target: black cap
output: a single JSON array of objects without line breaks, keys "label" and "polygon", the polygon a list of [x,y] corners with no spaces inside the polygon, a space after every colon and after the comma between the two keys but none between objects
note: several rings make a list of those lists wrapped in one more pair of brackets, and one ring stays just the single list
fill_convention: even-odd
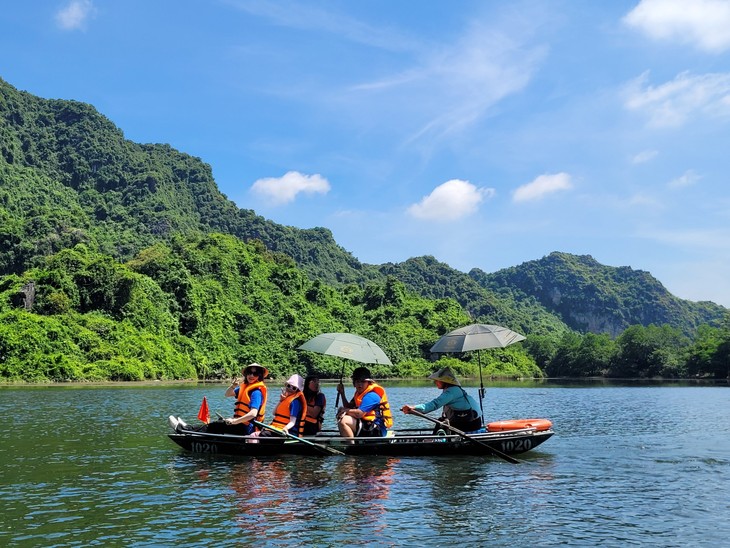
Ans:
[{"label": "black cap", "polygon": [[352,381],[361,380],[365,380],[369,381],[373,379],[371,379],[371,374],[370,370],[366,367],[357,367],[352,374]]}]

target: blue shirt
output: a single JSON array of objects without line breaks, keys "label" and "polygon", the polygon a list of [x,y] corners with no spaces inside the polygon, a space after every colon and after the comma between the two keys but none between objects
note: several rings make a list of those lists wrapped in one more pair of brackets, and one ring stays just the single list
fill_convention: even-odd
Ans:
[{"label": "blue shirt", "polygon": [[299,399],[297,398],[291,401],[290,408],[290,418],[295,417],[296,419],[293,426],[288,432],[293,435],[298,435],[299,431],[299,425],[301,417],[302,411],[302,405]]},{"label": "blue shirt", "polygon": [[432,401],[414,406],[414,409],[423,413],[428,413],[442,407],[449,407],[454,410],[461,411],[472,409],[476,411],[481,418],[480,410],[475,399],[464,391],[461,387],[454,385],[449,385],[448,388],[444,389],[440,395]]}]

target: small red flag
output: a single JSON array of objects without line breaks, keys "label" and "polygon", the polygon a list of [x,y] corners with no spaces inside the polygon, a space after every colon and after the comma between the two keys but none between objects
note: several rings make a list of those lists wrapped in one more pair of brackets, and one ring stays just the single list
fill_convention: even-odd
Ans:
[{"label": "small red flag", "polygon": [[206,397],[204,395],[198,414],[198,419],[206,424],[210,423],[210,417],[209,410]]}]

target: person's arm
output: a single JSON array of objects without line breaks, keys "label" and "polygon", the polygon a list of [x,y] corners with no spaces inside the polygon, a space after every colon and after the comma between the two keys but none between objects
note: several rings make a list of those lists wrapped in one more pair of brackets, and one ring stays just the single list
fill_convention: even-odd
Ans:
[{"label": "person's arm", "polygon": [[400,409],[407,414],[414,410],[427,414],[452,402],[458,394],[456,394],[452,391],[448,390],[444,390],[438,397],[431,401],[423,404],[416,405],[416,406],[405,405]]},{"label": "person's arm", "polygon": [[233,382],[227,389],[225,393],[225,397],[235,397],[237,398],[240,388],[240,384],[237,379],[233,381]]},{"label": "person's arm", "polygon": [[347,409],[354,408],[354,401],[349,401],[345,394],[345,389],[343,384],[339,383],[337,386],[337,391],[342,401],[342,407]]},{"label": "person's arm", "polygon": [[[337,420],[340,420],[344,416],[350,416],[356,419],[360,419],[369,411],[375,407],[380,403],[380,396],[374,392],[370,392],[365,395],[359,407],[355,407],[355,400],[354,396],[351,402],[343,402],[343,407],[340,407],[337,414]],[[376,401],[375,406],[371,404],[374,396]]]},{"label": "person's arm", "polygon": [[355,408],[347,410],[346,414],[355,418],[360,419],[366,414],[379,406],[381,402],[381,397],[376,392],[372,391],[364,396],[360,405],[359,408]]}]

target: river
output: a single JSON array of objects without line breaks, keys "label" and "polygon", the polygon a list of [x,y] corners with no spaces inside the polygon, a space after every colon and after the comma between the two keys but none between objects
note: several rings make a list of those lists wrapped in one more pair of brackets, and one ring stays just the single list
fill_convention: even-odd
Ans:
[{"label": "river", "polygon": [[[224,399],[221,385],[164,385],[0,387],[3,438],[0,442],[0,546],[229,546],[310,544],[320,546],[431,546],[453,543],[486,546],[727,546],[727,520],[730,510],[730,386],[722,385],[577,383],[563,384],[549,382],[488,384],[484,407],[488,420],[544,417],[553,420],[556,434],[536,450],[519,456],[523,462],[515,465],[493,457],[415,458],[299,457],[259,459],[186,454],[167,438],[167,415],[176,414],[193,423],[204,394],[212,411],[230,412],[233,403]],[[394,408],[431,399],[439,393],[432,385],[385,384]],[[395,412],[396,427],[422,426],[422,419]],[[333,428],[334,385],[323,386],[330,406],[325,426]]]}]

